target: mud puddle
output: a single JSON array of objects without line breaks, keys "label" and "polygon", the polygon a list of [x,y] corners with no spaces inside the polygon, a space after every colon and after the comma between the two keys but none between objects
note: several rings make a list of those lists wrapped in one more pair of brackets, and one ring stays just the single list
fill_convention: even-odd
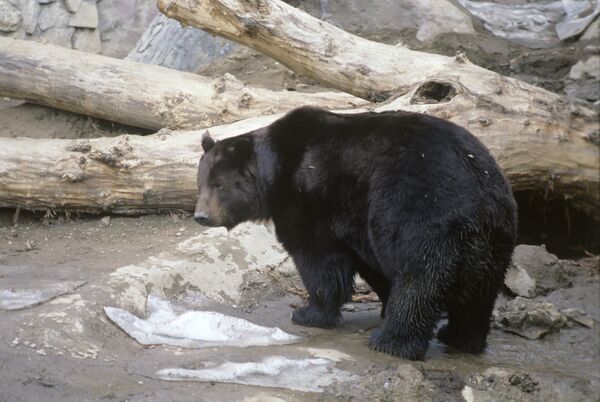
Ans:
[{"label": "mud puddle", "polygon": [[[289,320],[293,307],[303,302],[296,290],[302,287],[290,261],[266,227],[243,226],[228,234],[218,230],[203,231],[188,216],[176,215],[134,218],[47,220],[45,225],[36,220],[22,220],[15,229],[7,224],[0,227],[0,290],[48,288],[63,283],[73,284],[32,307],[0,311],[0,401],[127,400],[285,401],[290,400],[506,400],[529,401],[597,400],[600,395],[600,343],[598,329],[600,318],[600,288],[597,257],[568,261],[550,259],[541,252],[522,252],[521,266],[536,280],[536,265],[543,274],[560,265],[562,280],[550,283],[539,280],[532,294],[532,318],[518,322],[519,329],[545,325],[546,312],[538,306],[554,305],[561,326],[534,340],[503,330],[498,322],[491,331],[487,352],[477,357],[448,351],[434,338],[425,362],[410,362],[370,351],[366,344],[370,331],[380,325],[379,304],[365,297],[345,307],[343,324],[333,331],[294,326]],[[297,344],[246,347],[222,346],[195,349],[162,345],[142,346],[111,321],[104,312],[105,307],[119,308],[141,318],[147,318],[146,301],[155,296],[171,302],[179,311],[214,311],[267,327],[275,327],[302,338]],[[193,378],[165,378],[164,371],[172,369],[204,373],[203,382]],[[237,381],[255,385],[226,382],[232,371],[207,378],[205,369],[236,367]],[[498,307],[515,300],[514,295],[499,297]],[[261,364],[241,374],[239,368],[248,363]],[[302,385],[302,379],[318,378]],[[310,363],[319,368],[309,373]],[[274,384],[273,377],[285,380]]]}]

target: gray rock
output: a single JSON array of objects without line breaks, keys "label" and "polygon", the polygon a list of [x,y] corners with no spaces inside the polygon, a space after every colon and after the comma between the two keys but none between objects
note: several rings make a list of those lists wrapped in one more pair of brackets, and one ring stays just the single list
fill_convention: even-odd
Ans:
[{"label": "gray rock", "polygon": [[69,26],[80,28],[97,28],[99,19],[98,16],[98,11],[95,2],[84,1],[80,6],[77,12],[71,17],[69,22]]},{"label": "gray rock", "polygon": [[506,332],[514,333],[529,339],[538,339],[550,333],[555,332],[566,326],[568,320],[566,316],[562,313],[552,304],[545,301],[524,299],[526,298],[518,297],[517,298],[497,307],[493,314],[495,325],[499,328]]},{"label": "gray rock", "polygon": [[64,0],[65,7],[66,7],[69,12],[76,13],[79,9],[81,5],[83,0]]},{"label": "gray rock", "polygon": [[583,40],[589,40],[596,41],[600,39],[600,18],[597,18],[593,23],[589,25],[585,32],[583,34],[580,39]]},{"label": "gray rock", "polygon": [[585,31],[586,29],[600,13],[600,3],[596,1],[590,2],[585,0],[583,1],[562,1],[562,4],[565,11],[566,15],[555,27],[559,38],[563,41],[574,37]]},{"label": "gray rock", "polygon": [[62,6],[58,1],[49,5],[41,7],[39,14],[38,25],[41,31],[45,31],[51,28],[66,28],[69,21],[70,15]]},{"label": "gray rock", "polygon": [[584,61],[582,59],[572,67],[569,75],[569,79],[576,80],[587,78],[591,78],[600,79],[600,56],[593,56]]},{"label": "gray rock", "polygon": [[562,313],[570,320],[576,323],[591,329],[594,327],[594,320],[586,314],[583,310],[576,308],[570,308],[568,309],[562,310]]},{"label": "gray rock", "polygon": [[529,298],[534,297],[536,293],[536,280],[530,276],[525,269],[518,265],[512,264],[507,273],[505,279],[505,285],[516,295]]},{"label": "gray rock", "polygon": [[500,4],[490,1],[457,0],[459,4],[465,8],[474,16],[482,21],[485,27],[496,36],[503,38],[530,48],[548,48],[558,45],[560,41],[554,28],[564,15],[563,4],[559,1],[543,3],[511,4]]},{"label": "gray rock", "polygon": [[214,60],[224,57],[237,48],[235,44],[222,38],[216,37],[204,31],[190,27],[184,27],[180,23],[161,14],[155,18],[140,39],[135,47],[128,55],[127,59],[147,64],[155,64],[183,71],[194,72]]},{"label": "gray rock", "polygon": [[569,96],[574,97],[592,102],[597,101],[600,97],[600,85],[599,81],[600,77],[600,56],[590,56],[587,60],[581,60],[572,67],[568,77],[567,84],[565,87],[565,91]]},{"label": "gray rock", "polygon": [[344,1],[302,1],[301,5],[314,15],[343,29],[363,35],[377,35],[383,32],[397,34],[405,30],[416,31],[416,37],[419,41],[427,43],[431,42],[441,34],[453,32],[462,33],[475,33],[470,17],[448,0],[382,0],[376,1],[354,0],[346,0]]},{"label": "gray rock", "polygon": [[5,32],[12,32],[16,31],[19,27],[22,21],[21,12],[14,6],[6,0],[0,0],[0,31]]},{"label": "gray rock", "polygon": [[101,42],[99,30],[95,29],[87,29],[77,29],[74,34],[72,40],[72,45],[74,49],[87,52],[94,53],[99,53],[101,50]]},{"label": "gray rock", "polygon": [[50,28],[43,32],[37,40],[43,43],[48,43],[64,47],[71,48],[71,39],[74,32],[74,28],[62,27],[55,28]]},{"label": "gray rock", "polygon": [[22,8],[21,11],[23,20],[22,25],[26,33],[33,34],[38,22],[38,18],[40,10],[40,4],[35,0],[23,0]]},{"label": "gray rock", "polygon": [[[559,259],[555,255],[548,253],[544,246],[519,245],[515,249],[512,260],[511,269],[516,269],[518,274],[523,269],[529,277],[535,280],[535,291],[531,292],[529,288],[530,284],[524,282],[518,283],[512,282],[510,287],[507,283],[507,285],[515,294],[530,297],[545,295],[550,292],[557,289],[570,287],[572,284],[570,279],[565,270],[562,266]],[[526,277],[522,275],[516,277],[526,282]],[[516,292],[511,287],[518,289],[520,293]],[[513,278],[511,274],[507,274],[512,280]]]},{"label": "gray rock", "polygon": [[37,0],[38,3],[43,4],[48,4],[56,1],[54,0]]}]

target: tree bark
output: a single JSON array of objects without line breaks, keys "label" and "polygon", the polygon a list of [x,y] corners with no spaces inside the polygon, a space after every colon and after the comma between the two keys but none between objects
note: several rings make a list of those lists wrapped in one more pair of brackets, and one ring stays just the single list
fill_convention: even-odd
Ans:
[{"label": "tree bark", "polygon": [[[330,86],[366,99],[390,102],[387,108],[420,111],[448,119],[467,128],[479,137],[494,139],[488,143],[501,163],[511,163],[515,170],[510,173],[521,177],[513,183],[518,191],[521,182],[529,180],[529,185],[551,197],[570,199],[580,207],[590,211],[599,207],[599,159],[597,114],[589,109],[569,102],[563,97],[540,88],[503,76],[470,63],[464,55],[449,57],[413,51],[402,46],[395,46],[369,41],[346,32],[277,0],[236,1],[232,0],[158,0],[159,9],[170,17],[261,51],[297,72]],[[522,149],[518,152],[514,148],[517,143]]]},{"label": "tree bark", "polygon": [[[46,209],[88,212],[108,212],[130,214],[181,209],[192,210],[196,201],[196,173],[198,161],[202,153],[201,144],[201,131],[173,131],[164,129],[153,135],[145,136],[125,135],[117,137],[86,140],[40,139],[18,138],[14,139],[0,138],[0,207],[17,207],[34,210]],[[274,120],[275,116],[264,116],[210,129],[211,134],[218,138],[240,134],[267,124]]]},{"label": "tree bark", "polygon": [[[164,130],[151,136],[125,136],[87,140],[62,140],[0,139],[0,207],[20,207],[26,209],[66,209],[74,211],[132,213],[179,209],[193,210],[196,199],[196,176],[197,164],[202,152],[200,142],[203,131],[175,132]],[[503,169],[512,185],[514,191],[544,191],[556,194],[556,182],[560,181],[573,196],[572,201],[592,215],[599,219],[597,175],[592,174],[598,167],[598,156],[593,154],[591,144],[583,139],[564,141],[532,131],[522,135],[500,134],[490,131],[482,130],[478,137],[488,147]],[[266,126],[281,115],[254,118],[208,129],[215,138],[222,139]],[[389,104],[375,110],[395,109],[395,105]],[[549,176],[547,172],[560,172],[561,177]],[[424,106],[410,105],[406,109],[418,109]],[[352,114],[361,110],[345,111]]]},{"label": "tree bark", "polygon": [[236,44],[198,29],[190,27],[184,27],[177,21],[169,18],[161,13],[155,17],[134,48],[125,59],[140,63],[157,65],[181,71],[194,72],[215,59],[227,55],[237,48]]},{"label": "tree bark", "polygon": [[161,67],[126,61],[45,44],[4,38],[0,38],[0,96],[21,99],[61,109],[89,115],[130,125],[157,130],[161,128],[200,128],[222,124],[263,114],[282,112],[303,105],[323,105],[327,108],[337,109],[352,108],[367,102],[347,94],[330,92],[316,93],[305,93],[271,90],[247,87],[230,75],[217,79],[213,79]]}]

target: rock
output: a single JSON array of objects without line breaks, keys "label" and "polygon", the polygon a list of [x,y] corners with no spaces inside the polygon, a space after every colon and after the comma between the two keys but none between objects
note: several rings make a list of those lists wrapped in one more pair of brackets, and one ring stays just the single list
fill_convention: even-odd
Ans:
[{"label": "rock", "polygon": [[183,71],[194,72],[213,61],[232,53],[238,46],[232,42],[215,36],[201,30],[190,27],[184,27],[179,22],[160,13],[151,23],[140,39],[135,47],[128,55],[126,59],[147,64],[153,64]]},{"label": "rock", "polygon": [[37,0],[38,3],[43,4],[47,4],[55,2],[55,0]]},{"label": "rock", "polygon": [[71,38],[74,32],[74,28],[67,28],[69,27],[61,28],[57,27],[55,28],[50,28],[43,32],[36,40],[37,40],[43,43],[48,43],[69,48],[71,47]]},{"label": "rock", "polygon": [[534,297],[536,292],[536,282],[527,272],[527,271],[520,266],[512,264],[506,274],[505,281],[505,285],[516,295],[529,298]]},{"label": "rock", "polygon": [[509,381],[510,385],[519,387],[522,392],[529,393],[533,393],[539,389],[539,382],[535,380],[527,373],[520,371],[521,372],[516,372],[509,376]]},{"label": "rock", "polygon": [[[65,29],[69,21],[70,15],[62,6],[60,2],[57,2],[40,8],[39,14],[38,25],[41,31],[45,31],[51,28],[57,27],[55,28]],[[68,45],[62,44],[60,45],[70,47],[70,40]]]},{"label": "rock", "polygon": [[65,7],[66,7],[68,11],[72,13],[76,13],[79,9],[82,3],[82,0],[64,0]]},{"label": "rock", "polygon": [[77,29],[74,34],[72,40],[72,48],[78,50],[93,53],[100,53],[101,49],[101,43],[100,34],[99,30],[95,29],[87,29]]},{"label": "rock", "polygon": [[584,61],[580,61],[573,66],[569,74],[568,78],[574,80],[578,80],[586,78],[591,78],[600,79],[600,56],[593,56]]},{"label": "rock", "polygon": [[600,79],[600,56],[595,55],[590,57],[586,60],[581,60],[572,67],[568,77],[567,84],[564,91],[570,96],[594,102],[600,99],[600,84],[598,80]]},{"label": "rock", "polygon": [[6,0],[0,0],[0,31],[5,32],[12,32],[16,31],[19,27],[22,21],[21,12],[14,6]]},{"label": "rock", "polygon": [[463,399],[468,402],[499,401],[513,401],[546,400],[547,395],[540,395],[540,391],[545,391],[551,395],[553,390],[546,390],[541,387],[538,379],[523,371],[511,371],[504,368],[490,367],[482,373],[473,374],[467,378],[466,385],[462,391]]},{"label": "rock", "polygon": [[585,31],[586,29],[600,13],[600,4],[595,1],[590,2],[586,0],[581,1],[563,0],[562,5],[566,15],[558,24],[557,22],[555,29],[559,38],[564,41],[571,38],[575,37]]},{"label": "rock", "polygon": [[470,18],[457,7],[449,1],[431,0],[419,0],[410,2],[411,9],[419,10],[420,16],[422,23],[417,32],[416,37],[419,41],[428,43],[432,42],[438,36],[445,33],[461,33],[474,34],[475,32]]},{"label": "rock", "polygon": [[69,26],[80,28],[97,28],[99,19],[98,16],[98,11],[94,2],[84,1],[80,6],[77,12],[71,17],[69,22]]},{"label": "rock", "polygon": [[558,331],[567,324],[567,317],[563,314],[552,304],[545,301],[533,300],[517,297],[517,298],[502,305],[497,307],[493,314],[494,322],[496,326],[504,331],[516,334],[532,340],[538,339],[550,333]]},{"label": "rock", "polygon": [[383,0],[368,2],[361,0],[347,0],[345,1],[320,1],[315,9],[304,2],[310,13],[341,28],[354,33],[367,36],[384,32],[397,35],[406,30],[416,31],[416,37],[420,42],[430,43],[441,34],[453,32],[471,34],[475,33],[470,17],[450,1],[446,0]]},{"label": "rock", "polygon": [[[550,292],[557,289],[571,287],[572,284],[565,270],[562,266],[559,259],[555,255],[548,253],[544,246],[518,245],[514,251],[511,267],[507,273],[507,278],[511,279],[510,284],[505,282],[511,291],[518,295],[531,298],[536,296],[545,295]],[[535,281],[535,290],[532,294],[530,287],[531,283],[527,283],[527,278],[521,271],[525,271],[526,275]],[[524,282],[514,282],[520,280]],[[519,294],[514,290],[518,290]]]},{"label": "rock", "polygon": [[494,35],[533,49],[544,48],[549,48],[560,44],[560,40],[555,31],[555,25],[564,15],[564,10],[561,1],[520,4],[497,4],[498,2],[487,1],[483,2],[470,0],[457,0],[459,4],[469,11],[475,17],[482,21],[486,29],[493,33]]},{"label": "rock", "polygon": [[111,217],[110,216],[106,216],[101,219],[100,220],[100,225],[104,227],[108,227],[109,226],[111,221]]},{"label": "rock", "polygon": [[39,3],[35,0],[24,0],[21,11],[23,20],[22,22],[22,26],[27,34],[33,34],[37,25],[40,8]]},{"label": "rock", "polygon": [[576,323],[591,329],[594,325],[594,320],[590,317],[586,315],[585,311],[577,308],[571,308],[563,310],[562,309],[562,313],[570,320]]},{"label": "rock", "polygon": [[600,18],[597,18],[592,24],[588,26],[588,27],[581,37],[580,40],[585,40],[598,41],[600,38]]}]

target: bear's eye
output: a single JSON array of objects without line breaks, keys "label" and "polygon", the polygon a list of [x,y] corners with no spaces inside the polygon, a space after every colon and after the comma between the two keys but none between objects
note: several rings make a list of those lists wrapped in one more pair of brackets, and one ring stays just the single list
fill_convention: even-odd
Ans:
[{"label": "bear's eye", "polygon": [[219,190],[223,189],[223,185],[220,183],[215,183],[214,186],[215,189]]}]

